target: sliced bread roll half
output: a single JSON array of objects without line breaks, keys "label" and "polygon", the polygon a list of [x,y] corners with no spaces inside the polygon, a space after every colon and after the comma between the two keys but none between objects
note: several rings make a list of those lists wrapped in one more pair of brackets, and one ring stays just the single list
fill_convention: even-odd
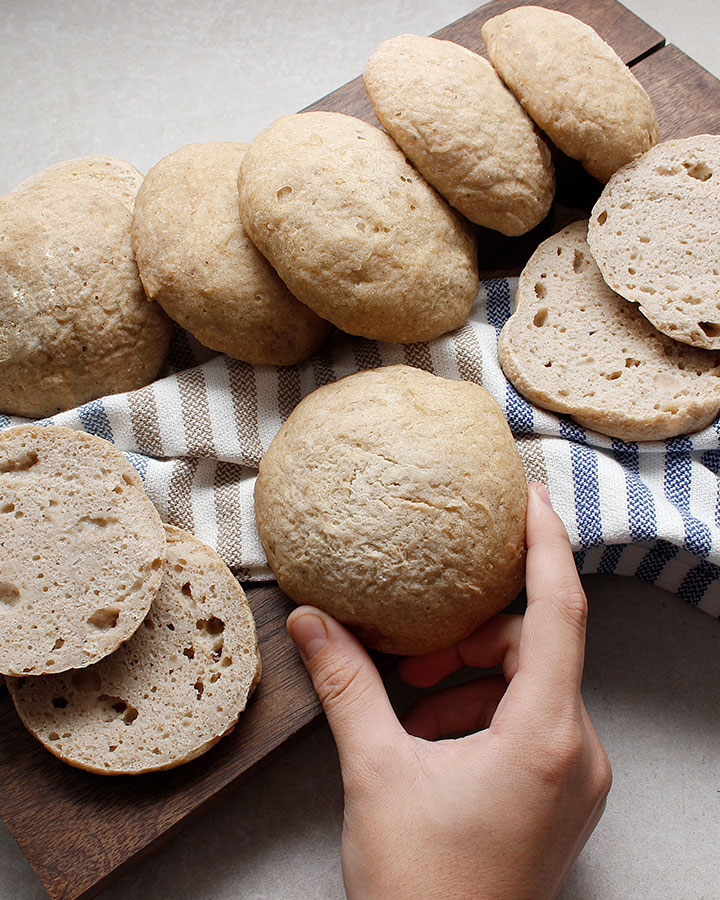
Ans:
[{"label": "sliced bread roll half", "polygon": [[587,221],[572,224],[540,245],[519,277],[515,311],[502,330],[498,348],[501,367],[518,391],[538,406],[569,415],[588,428],[629,441],[657,440],[701,429],[714,420],[720,409],[720,353],[693,348],[675,341],[656,330],[633,304],[628,303],[606,285],[586,243]]},{"label": "sliced bread roll half", "polygon": [[90,665],[113,651],[134,633],[147,613],[160,586],[165,555],[165,535],[159,515],[145,493],[140,475],[114,445],[96,436],[57,426],[26,425],[0,432],[0,673],[14,675],[37,675]]},{"label": "sliced bread roll half", "polygon": [[699,135],[663,142],[621,169],[611,178],[592,210],[588,231],[588,243],[606,282],[627,300],[637,304],[656,328],[676,340],[707,349],[720,349],[720,139],[720,135]]},{"label": "sliced bread roll half", "polygon": [[199,756],[233,729],[260,677],[261,667],[253,616],[240,585],[220,557],[213,550],[183,530],[166,525],[168,556],[161,588],[146,619],[133,638],[100,663],[86,669],[35,678],[7,678],[9,690],[23,723],[52,753],[73,766],[102,774],[133,774],[171,768]]}]

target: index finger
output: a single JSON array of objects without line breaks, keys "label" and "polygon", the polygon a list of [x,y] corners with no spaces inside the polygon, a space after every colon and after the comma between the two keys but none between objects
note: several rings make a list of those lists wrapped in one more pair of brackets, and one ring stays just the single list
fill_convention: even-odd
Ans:
[{"label": "index finger", "polygon": [[521,682],[525,691],[531,694],[534,708],[564,707],[579,700],[584,661],[587,614],[587,602],[576,568],[568,536],[562,521],[552,508],[547,491],[543,485],[532,484],[529,491],[527,521],[526,589],[528,602],[519,646],[517,678],[522,674]]}]

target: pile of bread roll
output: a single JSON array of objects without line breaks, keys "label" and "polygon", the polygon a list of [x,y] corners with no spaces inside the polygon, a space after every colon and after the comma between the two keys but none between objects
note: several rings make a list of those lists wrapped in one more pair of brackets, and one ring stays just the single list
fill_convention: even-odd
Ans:
[{"label": "pile of bread roll", "polygon": [[[367,64],[363,82],[383,130],[338,112],[312,112],[283,116],[247,145],[230,142],[187,145],[159,161],[144,178],[131,165],[110,157],[92,157],[52,166],[0,199],[0,411],[26,417],[46,416],[101,395],[142,386],[161,372],[173,319],[209,348],[256,365],[290,365],[310,356],[335,328],[367,338],[400,342],[429,341],[463,324],[478,293],[475,223],[513,237],[528,232],[547,216],[555,191],[552,143],[606,185],[589,221],[569,227],[540,246],[520,278],[516,309],[500,337],[499,358],[510,381],[536,404],[571,415],[584,425],[627,440],[658,439],[702,427],[717,416],[720,337],[717,180],[720,163],[720,137],[704,136],[660,144],[656,115],[645,91],[611,48],[588,25],[560,12],[526,5],[493,18],[482,29],[491,62],[452,42],[404,34],[379,46]],[[526,487],[516,448],[497,403],[480,387],[449,382],[403,366],[352,376],[305,399],[286,423],[261,464],[256,497],[260,538],[279,583],[292,599],[322,604],[379,649],[415,654],[460,640],[513,598],[522,583]],[[55,720],[69,706],[92,697],[88,719],[109,722],[114,708],[127,727],[136,727],[139,705],[87,675],[40,675],[64,680],[48,693],[35,674],[86,664],[98,629],[124,641],[128,637],[104,607],[61,634],[58,647],[30,643],[4,672],[25,677],[11,688],[25,721],[41,721],[52,750],[74,743]],[[133,620],[144,640],[165,629],[161,614],[146,619],[148,598]],[[165,569],[179,600],[188,592],[177,561]],[[109,509],[100,518],[86,513],[75,521],[78,534],[115,516]],[[67,664],[70,634],[92,637]],[[55,516],[48,508],[39,519],[51,545]],[[103,731],[99,743],[118,756],[120,744]],[[133,651],[135,636],[107,659]],[[10,581],[5,606],[17,604]],[[21,479],[11,464],[4,478]]]}]

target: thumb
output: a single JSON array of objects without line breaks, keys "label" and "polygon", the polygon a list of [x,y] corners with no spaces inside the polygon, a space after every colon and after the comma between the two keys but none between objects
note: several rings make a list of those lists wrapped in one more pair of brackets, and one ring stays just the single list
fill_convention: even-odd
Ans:
[{"label": "thumb", "polygon": [[301,606],[293,611],[287,620],[287,628],[300,653],[324,710],[335,739],[342,763],[360,750],[370,751],[374,745],[387,744],[404,732],[393,710],[378,671],[364,648],[354,636],[330,616],[311,606]]}]

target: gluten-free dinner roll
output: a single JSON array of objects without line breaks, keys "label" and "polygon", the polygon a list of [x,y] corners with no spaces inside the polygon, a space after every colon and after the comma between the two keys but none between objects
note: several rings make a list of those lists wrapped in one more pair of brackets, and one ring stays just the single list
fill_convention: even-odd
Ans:
[{"label": "gluten-free dinner roll", "polygon": [[149,612],[135,634],[114,653],[89,668],[52,675],[7,679],[9,691],[23,723],[52,753],[73,766],[101,774],[135,774],[173,767],[199,756],[232,730],[259,678],[261,666],[253,617],[242,589],[222,560],[205,544],[181,529],[166,526],[168,558],[160,588]]},{"label": "gluten-free dinner roll", "polygon": [[569,415],[584,426],[628,441],[657,440],[699,430],[713,421],[720,410],[720,353],[694,348],[673,340],[655,329],[636,305],[627,302],[605,283],[586,241],[587,221],[577,222],[540,244],[520,275],[513,314],[503,328],[498,345],[499,360],[507,377],[522,394],[538,406]]},{"label": "gluten-free dinner roll", "polygon": [[140,475],[114,445],[98,437],[59,426],[24,425],[0,432],[0,673],[14,675],[38,675],[87,666],[110,653],[133,634],[145,616],[159,588],[165,556],[165,536],[160,517],[144,491]]},{"label": "gluten-free dinner roll", "polygon": [[296,297],[344,331],[368,338],[397,342],[429,340],[460,326],[465,321],[478,289],[476,244],[468,225],[407,161],[404,154],[386,133],[354,117],[332,112],[308,112],[279,118],[254,139],[241,163],[239,180],[240,214],[247,232]]},{"label": "gluten-free dinner roll", "polygon": [[149,297],[158,302],[173,319],[208,347],[253,364],[293,365],[309,356],[327,337],[332,327],[294,297],[248,237],[239,217],[237,173],[248,145],[229,141],[187,145],[160,160],[148,173],[136,201],[133,224],[133,244],[142,282]]},{"label": "gluten-free dinner roll", "polygon": [[524,542],[527,487],[519,454],[501,409],[489,393],[474,383],[446,379],[400,364],[361,372],[320,388],[302,400],[282,426],[261,462],[255,490],[257,526],[264,550],[281,589],[296,602],[317,605],[351,628],[367,645],[388,653],[416,654],[448,646],[467,635],[514,599],[524,580]]},{"label": "gluten-free dinner roll", "polygon": [[172,324],[159,305],[146,300],[131,247],[131,215],[121,202],[101,188],[59,181],[0,196],[0,412],[25,417],[48,416],[102,396],[132,390],[148,384],[158,374],[167,354]]},{"label": "gluten-free dinner roll", "polygon": [[483,25],[482,32],[492,64],[529,114],[560,150],[580,162],[591,175],[605,183],[618,168],[648,150],[659,138],[659,128],[652,102],[636,78],[611,47],[587,24],[568,14],[538,6],[519,6],[492,18]]},{"label": "gluten-free dinner roll", "polygon": [[143,180],[143,174],[130,163],[109,155],[93,155],[58,162],[28,177],[13,190],[18,191],[31,187],[59,182],[99,187],[121,202],[132,213],[135,199]]},{"label": "gluten-free dinner roll", "polygon": [[588,231],[588,243],[606,282],[627,300],[638,304],[642,312],[656,328],[678,341],[708,349],[720,349],[720,135],[707,134],[663,142],[617,172],[607,184],[592,211]]},{"label": "gluten-free dinner roll", "polygon": [[540,222],[548,212],[554,195],[554,176],[549,147],[526,112],[489,63],[474,52],[455,43],[406,33],[382,43],[371,56],[364,71],[364,85],[379,121],[424,176],[453,206],[471,221],[509,235],[522,235]]}]

